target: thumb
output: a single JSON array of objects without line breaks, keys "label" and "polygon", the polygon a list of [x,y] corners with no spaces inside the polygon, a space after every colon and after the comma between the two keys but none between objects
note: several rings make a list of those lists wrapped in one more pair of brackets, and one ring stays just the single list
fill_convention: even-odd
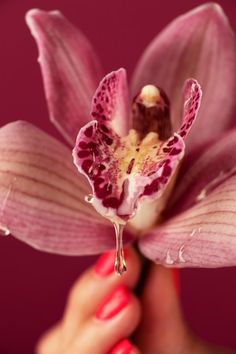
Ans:
[{"label": "thumb", "polygon": [[155,265],[151,265],[151,266],[144,284],[141,296],[141,300],[143,312],[143,316],[141,324],[136,334],[136,342],[143,353],[148,354],[159,353],[170,354],[184,352],[184,348],[187,344],[189,336],[183,320],[182,315],[179,298],[179,287],[178,274],[176,269],[170,269]]}]

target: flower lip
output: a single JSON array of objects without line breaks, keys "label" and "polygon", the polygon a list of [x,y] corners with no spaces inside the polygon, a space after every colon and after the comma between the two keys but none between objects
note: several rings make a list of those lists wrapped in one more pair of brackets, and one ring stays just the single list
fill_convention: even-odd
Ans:
[{"label": "flower lip", "polygon": [[[95,94],[93,101],[98,112],[92,115],[97,118],[89,123],[80,130],[73,153],[74,161],[80,172],[86,176],[91,184],[94,196],[92,203],[95,209],[105,217],[116,223],[125,223],[134,216],[138,207],[142,200],[148,198],[152,200],[160,197],[164,191],[184,153],[185,145],[182,138],[187,134],[196,116],[199,106],[201,95],[200,87],[196,81],[191,79],[187,81],[184,90],[184,120],[179,132],[167,137],[162,136],[160,131],[148,131],[144,136],[134,129],[130,130],[126,136],[120,136],[114,128],[114,120],[116,124],[123,118],[119,116],[124,106],[123,95],[119,96],[119,92],[123,93],[123,85],[120,80],[123,75],[123,71],[119,70],[108,75],[104,78]],[[168,101],[161,89],[151,86],[147,86],[134,98],[133,113],[135,108],[143,113],[149,114],[149,110],[157,112],[155,116],[161,121],[160,110],[165,109]]]}]

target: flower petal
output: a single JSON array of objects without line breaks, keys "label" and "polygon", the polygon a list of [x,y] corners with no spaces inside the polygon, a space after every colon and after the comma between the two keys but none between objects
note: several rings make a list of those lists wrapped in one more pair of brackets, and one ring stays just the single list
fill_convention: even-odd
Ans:
[{"label": "flower petal", "polygon": [[131,123],[130,119],[131,117],[131,113],[129,109],[129,96],[126,72],[125,69],[121,68],[106,75],[100,83],[95,93],[93,100],[92,113],[91,112],[92,117],[96,119],[104,128],[106,127],[113,130],[120,136],[125,136],[128,132],[131,127]]},{"label": "flower petal", "polygon": [[236,149],[236,130],[229,133],[200,156],[190,168],[179,178],[182,180],[176,191],[175,210],[181,213],[163,223],[160,227],[148,232],[140,242],[140,248],[144,255],[153,260],[159,263],[181,267],[211,267],[232,266],[236,266],[236,157],[235,153]]},{"label": "flower petal", "polygon": [[102,76],[102,74],[99,61],[90,44],[83,34],[77,29],[58,11],[54,11],[48,12],[34,9],[29,11],[26,16],[27,23],[37,43],[39,51],[39,62],[41,66],[46,96],[51,120],[71,145],[74,145],[77,134],[82,125],[88,122],[91,105],[91,99]]},{"label": "flower petal", "polygon": [[151,84],[162,87],[170,99],[172,106],[172,115],[174,130],[177,130],[181,123],[181,104],[179,92],[185,80],[189,77],[194,77],[200,82],[203,93],[203,102],[195,125],[187,139],[187,147],[190,148],[206,141],[213,135],[217,135],[233,124],[232,117],[232,113],[235,107],[236,81],[236,46],[235,37],[224,13],[219,5],[211,3],[203,5],[176,19],[153,40],[144,53],[139,62],[136,69],[133,80],[133,94],[139,91],[141,87],[147,84]]},{"label": "flower petal", "polygon": [[96,254],[110,248],[114,248],[115,244],[112,227],[101,218],[88,203],[83,200],[88,191],[87,183],[77,173],[72,163],[71,153],[69,149],[37,128],[25,122],[14,122],[0,129],[0,223],[2,229],[10,230],[12,235],[38,249],[50,252],[72,255]]}]

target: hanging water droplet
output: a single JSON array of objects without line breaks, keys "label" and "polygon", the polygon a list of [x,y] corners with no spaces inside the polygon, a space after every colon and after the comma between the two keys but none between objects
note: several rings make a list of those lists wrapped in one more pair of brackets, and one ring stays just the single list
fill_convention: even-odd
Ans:
[{"label": "hanging water droplet", "polygon": [[0,235],[3,236],[9,236],[11,232],[10,231],[7,226],[0,224]]},{"label": "hanging water droplet", "polygon": [[119,223],[114,223],[115,232],[116,236],[116,256],[114,268],[116,273],[120,275],[121,275],[127,271],[126,262],[125,262],[123,246],[123,235],[124,225],[118,224]]},{"label": "hanging water droplet", "polygon": [[93,202],[93,200],[94,198],[92,194],[89,194],[85,196],[85,200],[87,203],[92,204]]}]

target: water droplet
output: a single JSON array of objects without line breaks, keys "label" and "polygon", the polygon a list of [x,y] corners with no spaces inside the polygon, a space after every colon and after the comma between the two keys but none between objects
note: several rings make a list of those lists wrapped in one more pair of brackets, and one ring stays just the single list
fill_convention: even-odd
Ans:
[{"label": "water droplet", "polygon": [[167,265],[173,265],[174,263],[174,261],[171,257],[169,249],[167,252],[165,261]]},{"label": "water droplet", "polygon": [[200,227],[196,229],[193,229],[191,233],[190,232],[190,237],[196,236],[198,234],[202,231],[202,228]]},{"label": "water droplet", "polygon": [[125,262],[123,246],[123,235],[124,225],[122,225],[118,223],[114,223],[115,232],[116,236],[116,256],[114,268],[116,273],[120,275],[121,275],[127,271],[126,262]]},{"label": "water droplet", "polygon": [[197,231],[197,229],[193,229],[191,233],[190,232],[190,237],[196,236],[195,235]]},{"label": "water droplet", "polygon": [[179,260],[181,263],[185,263],[186,261],[184,257],[184,249],[185,245],[183,245],[179,248],[178,255]]},{"label": "water droplet", "polygon": [[94,196],[91,194],[89,194],[85,196],[85,201],[90,204],[92,204],[94,199]]},{"label": "water droplet", "polygon": [[203,198],[204,200],[207,194],[207,189],[205,188],[202,190],[201,191],[196,198],[196,201],[199,202],[203,200]]},{"label": "water droplet", "polygon": [[0,224],[0,235],[3,236],[9,236],[11,232],[10,231],[8,227],[4,225]]}]

